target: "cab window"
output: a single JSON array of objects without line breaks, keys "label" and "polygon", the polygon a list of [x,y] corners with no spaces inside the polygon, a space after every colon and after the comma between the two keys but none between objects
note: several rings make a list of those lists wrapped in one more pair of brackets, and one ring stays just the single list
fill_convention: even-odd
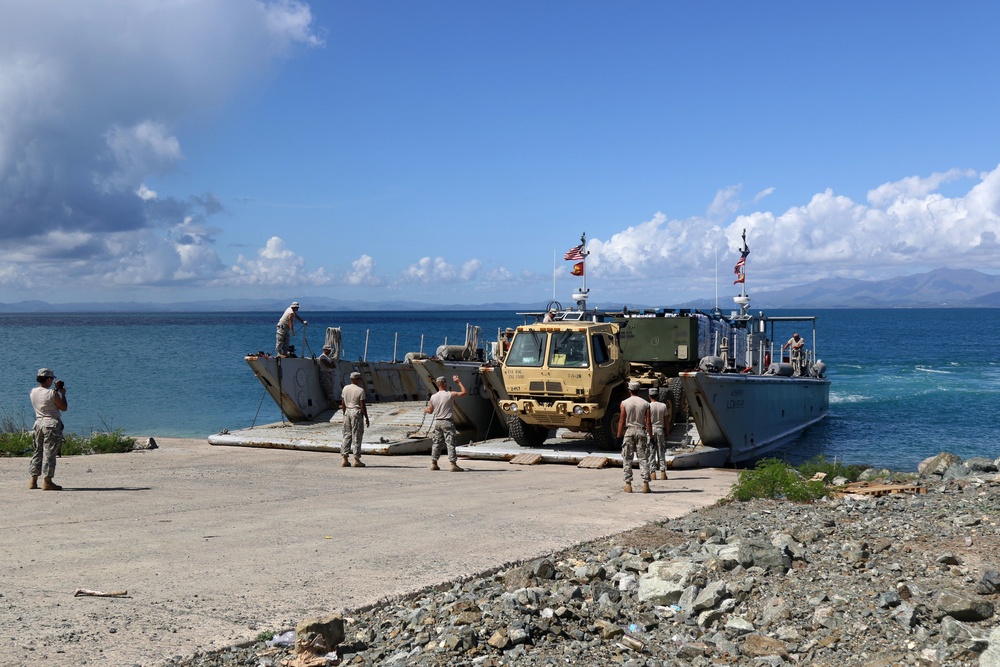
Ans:
[{"label": "cab window", "polygon": [[606,338],[601,334],[593,334],[592,339],[594,361],[596,365],[604,364],[610,360],[610,355],[607,346]]},{"label": "cab window", "polygon": [[505,365],[509,367],[540,367],[543,363],[547,338],[547,334],[538,332],[517,332],[505,360]]},{"label": "cab window", "polygon": [[589,366],[589,356],[587,350],[587,341],[585,333],[568,331],[553,333],[548,365],[552,368],[584,368]]}]

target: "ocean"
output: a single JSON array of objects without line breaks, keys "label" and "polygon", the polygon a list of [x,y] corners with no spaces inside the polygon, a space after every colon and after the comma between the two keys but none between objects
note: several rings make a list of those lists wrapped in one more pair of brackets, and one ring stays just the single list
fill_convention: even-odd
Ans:
[{"label": "ocean", "polygon": [[[273,353],[276,313],[158,313],[0,314],[0,344],[11,352],[0,379],[0,418],[30,426],[33,416],[28,398],[38,367],[50,367],[66,383],[69,409],[64,418],[67,430],[81,434],[117,427],[135,436],[198,437],[280,420],[282,416],[242,358],[259,350]],[[1000,457],[997,435],[1000,431],[1000,357],[994,353],[1000,316],[997,309],[834,309],[808,312],[773,311],[768,314],[814,314],[818,316],[817,356],[827,364],[831,385],[831,411],[827,420],[811,428],[783,454],[794,463],[820,455],[849,463],[861,463],[912,471],[920,461],[945,450],[963,457]],[[293,342],[299,352],[320,354],[327,326],[341,327],[346,359],[386,360],[422,349],[429,354],[444,342],[463,344],[467,322],[481,326],[487,338],[495,340],[498,329],[524,322],[512,311],[433,311],[307,312],[300,312],[310,325],[297,328]]]}]

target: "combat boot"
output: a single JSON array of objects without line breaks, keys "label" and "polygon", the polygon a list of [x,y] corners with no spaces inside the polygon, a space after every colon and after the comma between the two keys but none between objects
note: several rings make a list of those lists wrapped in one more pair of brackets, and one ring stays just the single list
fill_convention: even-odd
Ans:
[{"label": "combat boot", "polygon": [[350,467],[351,465],[348,456],[343,456],[342,458],[342,462],[341,467]]},{"label": "combat boot", "polygon": [[58,491],[63,489],[61,486],[54,483],[51,477],[45,477],[43,481],[42,490],[54,490]]},{"label": "combat boot", "polygon": [[38,477],[38,475],[32,475],[30,479],[29,487],[27,488],[32,489],[38,489],[37,481]]},{"label": "combat boot", "polygon": [[643,482],[641,492],[645,494],[646,493],[650,493],[651,491],[648,482]]},{"label": "combat boot", "polygon": [[439,467],[437,462],[433,460],[432,460],[429,467],[430,470],[435,471],[439,470]]},{"label": "combat boot", "polygon": [[450,468],[450,472],[462,472],[465,470],[464,469],[458,466],[457,463],[451,463]]},{"label": "combat boot", "polygon": [[626,483],[624,487],[624,492],[627,493],[632,493],[632,488],[631,483]]},{"label": "combat boot", "polygon": [[664,481],[668,479],[667,474],[665,471],[661,471],[660,474],[659,479]]},{"label": "combat boot", "polygon": [[354,461],[353,466],[357,468],[366,467],[366,465],[357,457],[355,457]]}]

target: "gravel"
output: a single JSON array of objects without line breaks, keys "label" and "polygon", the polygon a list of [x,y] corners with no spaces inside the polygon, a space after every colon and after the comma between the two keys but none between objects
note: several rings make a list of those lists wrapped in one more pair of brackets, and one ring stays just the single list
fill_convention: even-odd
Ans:
[{"label": "gravel", "polygon": [[595,664],[627,667],[797,664],[816,666],[1000,665],[1000,629],[995,611],[1000,593],[1000,474],[995,461],[941,455],[921,464],[921,475],[906,489],[884,495],[848,495],[805,504],[776,500],[719,503],[672,521],[651,524],[524,563],[513,564],[343,614],[344,641],[333,647],[313,644],[313,650],[300,652],[273,640],[165,660],[175,667],[318,667],[322,665],[474,666]]}]

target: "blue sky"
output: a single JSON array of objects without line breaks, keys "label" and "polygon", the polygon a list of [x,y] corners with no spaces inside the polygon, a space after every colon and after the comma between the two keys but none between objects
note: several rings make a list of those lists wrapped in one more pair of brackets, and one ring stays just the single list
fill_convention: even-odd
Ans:
[{"label": "blue sky", "polygon": [[711,294],[732,294],[731,276],[743,228],[751,249],[747,272],[750,293],[836,276],[875,279],[949,267],[1000,273],[1000,135],[995,31],[1000,22],[998,3],[841,3],[507,2],[313,2],[234,0],[91,0],[86,3],[8,0],[0,6],[0,302],[165,301],[229,297],[326,297],[374,302],[399,299],[433,303],[545,302],[554,294],[565,303],[578,283],[561,257],[585,231],[591,242],[587,281],[597,299],[665,304]]}]

